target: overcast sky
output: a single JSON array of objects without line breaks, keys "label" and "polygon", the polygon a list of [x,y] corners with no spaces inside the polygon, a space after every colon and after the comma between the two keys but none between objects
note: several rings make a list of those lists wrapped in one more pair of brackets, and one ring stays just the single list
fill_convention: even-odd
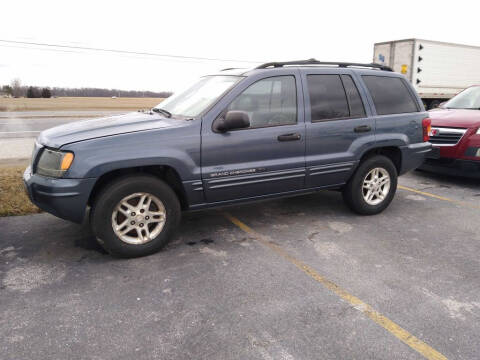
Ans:
[{"label": "overcast sky", "polygon": [[240,61],[267,61],[315,58],[322,60],[372,62],[373,43],[412,37],[480,46],[478,23],[480,5],[478,1],[452,1],[445,5],[437,1],[290,1],[184,1],[180,0],[164,1],[88,1],[15,0],[2,2],[0,21],[0,39],[114,49],[165,54],[239,60],[238,62],[186,60],[148,56],[112,54],[78,50],[46,51],[44,47],[0,44],[0,84],[7,84],[17,76],[27,85],[77,87],[94,87],[162,91],[178,89],[190,80],[226,67],[251,67],[255,64]]}]

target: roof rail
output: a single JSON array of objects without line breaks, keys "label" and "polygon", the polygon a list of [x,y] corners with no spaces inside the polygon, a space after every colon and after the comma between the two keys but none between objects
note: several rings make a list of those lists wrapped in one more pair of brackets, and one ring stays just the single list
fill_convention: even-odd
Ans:
[{"label": "roof rail", "polygon": [[378,64],[371,63],[369,64],[358,63],[340,62],[322,62],[312,58],[313,59],[295,61],[279,62],[273,62],[265,63],[255,68],[256,69],[266,69],[271,67],[275,68],[280,67],[291,65],[332,65],[345,68],[348,67],[360,67],[373,68],[386,71],[394,71],[390,67]]}]

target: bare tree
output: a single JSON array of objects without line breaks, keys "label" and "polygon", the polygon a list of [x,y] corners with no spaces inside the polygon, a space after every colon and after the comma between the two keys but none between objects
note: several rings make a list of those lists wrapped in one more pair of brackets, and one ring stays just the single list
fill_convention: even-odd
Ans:
[{"label": "bare tree", "polygon": [[109,97],[113,96],[122,97],[156,97],[165,98],[171,95],[171,92],[162,91],[162,92],[145,91],[123,90],[113,89],[91,88],[66,88],[54,87],[51,91],[52,96],[58,96],[81,97]]},{"label": "bare tree", "polygon": [[28,97],[49,97],[53,96],[58,97],[109,97],[113,96],[120,97],[129,97],[136,98],[141,97],[164,98],[168,97],[173,93],[166,91],[159,91],[161,92],[149,91],[123,90],[114,89],[92,88],[63,88],[59,87],[47,88],[38,88],[34,86],[22,86],[19,78],[16,78],[11,81],[10,85],[0,86],[0,90],[15,97],[19,97],[23,96]]},{"label": "bare tree", "polygon": [[51,98],[51,92],[49,88],[43,88],[41,91],[41,97],[44,98]]},{"label": "bare tree", "polygon": [[11,81],[12,95],[15,97],[20,97],[22,92],[21,83],[20,79],[18,78],[16,78]]}]

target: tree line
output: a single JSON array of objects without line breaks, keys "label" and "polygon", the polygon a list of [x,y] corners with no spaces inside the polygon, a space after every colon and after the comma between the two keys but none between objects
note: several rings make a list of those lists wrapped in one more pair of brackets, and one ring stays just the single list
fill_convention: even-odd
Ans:
[{"label": "tree line", "polygon": [[164,92],[142,91],[95,88],[82,88],[46,87],[26,86],[22,85],[19,79],[15,79],[8,85],[1,86],[1,92],[8,96],[17,97],[39,98],[62,97],[110,97],[114,96],[121,97],[133,97],[137,98],[144,97],[156,97],[165,98],[171,95],[171,92],[162,91]]}]

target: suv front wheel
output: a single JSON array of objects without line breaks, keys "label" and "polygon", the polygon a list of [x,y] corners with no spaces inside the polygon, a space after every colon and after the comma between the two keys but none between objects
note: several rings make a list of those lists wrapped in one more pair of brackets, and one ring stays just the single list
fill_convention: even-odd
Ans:
[{"label": "suv front wheel", "polygon": [[391,202],[395,194],[397,186],[397,171],[394,165],[390,159],[381,155],[377,155],[368,158],[360,164],[358,168],[343,190],[343,197],[347,205],[354,211],[363,215],[373,215],[382,212]]},{"label": "suv front wheel", "polygon": [[149,175],[137,175],[122,178],[106,186],[96,199],[91,212],[91,221],[92,229],[98,241],[110,254],[121,257],[136,257],[151,254],[161,249],[169,240],[180,221],[181,211],[179,202],[175,193],[166,183],[159,179]]}]

